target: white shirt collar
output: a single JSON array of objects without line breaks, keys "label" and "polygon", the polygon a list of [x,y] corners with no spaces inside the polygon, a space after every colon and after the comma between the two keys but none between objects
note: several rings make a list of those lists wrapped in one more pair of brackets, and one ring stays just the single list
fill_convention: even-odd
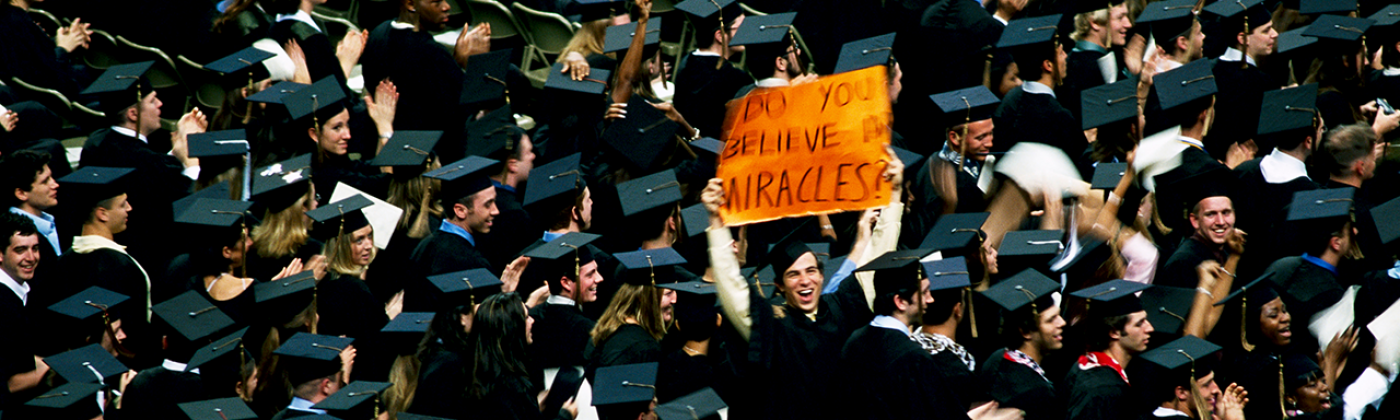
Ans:
[{"label": "white shirt collar", "polygon": [[1280,184],[1288,182],[1300,177],[1310,179],[1308,176],[1305,163],[1292,156],[1286,154],[1275,148],[1271,153],[1263,158],[1260,163],[1260,169],[1265,181],[1271,184]]},{"label": "white shirt collar", "polygon": [[315,405],[315,403],[299,397],[294,396],[289,404],[288,409],[325,415],[327,410],[325,410],[310,408]]},{"label": "white shirt collar", "polygon": [[1026,93],[1043,94],[1047,94],[1056,97],[1053,89],[1048,86],[1038,82],[1032,81],[1024,81],[1022,88]]},{"label": "white shirt collar", "polygon": [[27,305],[27,295],[30,291],[30,287],[28,283],[21,284],[10,276],[7,272],[0,270],[0,284],[4,285],[10,289],[19,297],[23,304]]},{"label": "white shirt collar", "polygon": [[756,82],[756,87],[762,87],[766,88],[771,87],[785,87],[790,85],[789,81],[785,79],[777,78],[766,78]]},{"label": "white shirt collar", "polygon": [[1238,62],[1243,58],[1250,66],[1257,66],[1253,58],[1247,56],[1240,50],[1233,48],[1227,48],[1224,54],[1219,58],[1224,61]]},{"label": "white shirt collar", "polygon": [[1195,147],[1203,150],[1204,148],[1203,142],[1200,140],[1182,136],[1178,136],[1178,141]]},{"label": "white shirt collar", "polygon": [[298,20],[311,26],[319,32],[323,32],[308,13],[299,9],[297,12],[291,15],[286,15],[280,14],[276,16],[276,21],[279,22],[290,19]]},{"label": "white shirt collar", "polygon": [[391,21],[390,24],[392,29],[409,30],[414,29],[414,25],[407,23],[395,21]]},{"label": "white shirt collar", "polygon": [[[179,372],[185,372],[187,365],[186,363],[181,363],[177,362],[167,359],[162,362],[162,368],[170,371]],[[189,373],[198,374],[201,372],[196,368],[189,371]]]},{"label": "white shirt collar", "polygon": [[1394,67],[1386,67],[1382,72],[1384,76],[1389,76],[1391,77],[1396,76],[1400,76],[1400,68]]},{"label": "white shirt collar", "polygon": [[546,303],[549,304],[565,305],[572,306],[576,306],[576,301],[567,297],[556,295],[551,295],[547,297]]},{"label": "white shirt collar", "polygon": [[112,126],[111,129],[117,133],[131,137],[137,138],[144,143],[148,143],[148,138],[144,135],[138,135],[135,130],[123,127],[117,126]]},{"label": "white shirt collar", "polygon": [[1169,408],[1163,407],[1157,407],[1152,413],[1154,417],[1164,418],[1168,417],[1177,416],[1181,416],[1190,417],[1187,413],[1177,410]]},{"label": "white shirt collar", "polygon": [[999,22],[1004,26],[1009,24],[1009,22],[1001,17],[997,15],[993,14],[992,16],[995,20]]},{"label": "white shirt collar", "polygon": [[697,49],[690,54],[693,56],[709,56],[718,57],[721,55],[714,52],[699,50]]},{"label": "white shirt collar", "polygon": [[897,319],[887,315],[881,315],[875,317],[870,323],[871,326],[896,330],[902,332],[907,336],[912,335],[907,325]]}]

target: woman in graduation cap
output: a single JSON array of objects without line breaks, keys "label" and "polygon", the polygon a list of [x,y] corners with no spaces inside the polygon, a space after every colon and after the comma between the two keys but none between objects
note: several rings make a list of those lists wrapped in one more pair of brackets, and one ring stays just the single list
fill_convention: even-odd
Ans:
[{"label": "woman in graduation cap", "polygon": [[310,236],[310,219],[304,214],[317,208],[315,186],[310,181],[309,156],[298,157],[256,170],[253,176],[253,200],[261,210],[261,223],[252,230],[253,246],[247,256],[252,278],[258,279],[271,279],[281,269],[299,260],[306,269],[315,269],[324,276],[324,258],[316,256],[322,251],[323,243]]},{"label": "woman in graduation cap", "polygon": [[472,330],[468,339],[474,354],[466,395],[470,402],[472,417],[498,419],[574,419],[577,409],[567,405],[557,413],[542,413],[527,371],[527,345],[532,341],[531,332],[533,322],[520,295],[516,293],[501,293],[490,296],[483,301],[474,317]]},{"label": "woman in graduation cap", "polygon": [[[375,233],[363,210],[373,203],[362,195],[356,195],[327,205],[307,214],[316,221],[312,235],[326,241],[323,253],[326,258],[327,276],[317,284],[318,302],[317,332],[326,335],[365,339],[377,336],[377,332],[389,321],[388,307],[375,297],[364,278],[367,269],[378,253],[373,240]],[[378,381],[383,380],[393,360],[376,341],[363,340],[359,352],[360,367],[357,378]]]},{"label": "woman in graduation cap", "polygon": [[[293,119],[289,126],[298,129],[306,129],[305,134],[313,143],[311,166],[314,174],[313,180],[321,194],[318,201],[325,204],[338,183],[343,183],[375,197],[385,197],[389,182],[389,177],[385,168],[376,168],[362,160],[353,160],[349,158],[351,135],[351,114],[346,98],[331,79],[323,79],[311,86],[291,94],[284,100]],[[393,83],[386,80],[380,82],[372,96],[366,95],[365,102],[379,134],[374,153],[379,153],[393,134],[393,122],[395,118],[398,94]]]},{"label": "woman in graduation cap", "polygon": [[403,210],[387,245],[374,259],[364,276],[377,298],[386,303],[405,289],[396,274],[408,269],[412,252],[422,239],[437,231],[442,224],[443,206],[437,199],[437,192],[441,190],[441,180],[420,175],[441,168],[440,158],[432,151],[444,133],[419,131],[415,132],[401,132],[394,136],[370,164],[382,167],[389,166],[392,171],[385,201],[394,206]]},{"label": "woman in graduation cap", "polygon": [[[1229,342],[1224,363],[1219,368],[1221,383],[1234,382],[1250,391],[1250,402],[1245,408],[1246,418],[1252,420],[1285,418],[1284,393],[1284,360],[1292,343],[1292,318],[1285,303],[1274,287],[1269,274],[1241,288],[1218,303],[1225,305],[1228,316],[1222,318],[1229,323],[1231,319],[1239,321],[1238,342]],[[1234,335],[1235,328],[1224,328],[1221,335],[1229,337]]]}]

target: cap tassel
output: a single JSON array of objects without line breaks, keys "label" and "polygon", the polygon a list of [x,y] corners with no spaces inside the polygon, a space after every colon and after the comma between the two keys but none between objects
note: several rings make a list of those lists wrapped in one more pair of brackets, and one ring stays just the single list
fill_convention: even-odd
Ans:
[{"label": "cap tassel", "polygon": [[101,304],[90,301],[84,301],[84,304],[100,309],[104,325],[104,331],[112,340],[114,350],[121,356],[129,358],[133,357],[134,353],[125,348],[121,341],[116,339],[117,336],[112,324],[108,311],[109,305]]},{"label": "cap tassel", "polygon": [[224,414],[222,409],[220,408],[216,408],[215,407],[214,412],[220,416],[221,420],[228,420],[227,416]]},{"label": "cap tassel", "polygon": [[1284,404],[1285,400],[1284,396],[1285,394],[1284,375],[1283,370],[1284,370],[1282,357],[1278,357],[1279,362],[1278,365],[1278,393],[1279,399],[1278,399],[1281,411],[1287,419],[1287,410]]},{"label": "cap tassel", "polygon": [[966,304],[969,317],[971,330],[970,330],[972,338],[978,338],[978,328],[976,318],[976,312],[973,306],[973,299],[971,291],[971,287],[966,287],[963,295],[963,299]]},{"label": "cap tassel", "polygon": [[571,247],[574,251],[575,273],[575,281],[578,281],[581,274],[581,262],[579,252],[579,247],[577,246],[570,245],[566,243],[561,243],[560,246]]},{"label": "cap tassel", "polygon": [[503,80],[499,78],[492,76],[488,74],[483,74],[482,76],[487,79],[503,85],[503,93],[505,97],[505,102],[508,106],[510,104],[509,85]]},{"label": "cap tassel", "polygon": [[1038,322],[1039,314],[1038,305],[1035,303],[1036,299],[1035,295],[1032,292],[1020,285],[1016,285],[1015,289],[1025,294],[1028,299],[1033,314],[1037,319]]},{"label": "cap tassel", "polygon": [[1193,408],[1195,408],[1198,417],[1203,417],[1211,412],[1209,407],[1205,402],[1199,385],[1196,380],[1195,359],[1182,349],[1176,349],[1177,352],[1190,360],[1190,390]]},{"label": "cap tassel", "polygon": [[1085,311],[1087,315],[1090,309],[1090,303],[1092,302],[1093,298],[1102,295],[1114,292],[1118,289],[1115,287],[1111,287],[1106,290],[1100,292],[1090,296],[1085,299]]},{"label": "cap tassel", "polygon": [[719,24],[718,27],[721,32],[721,39],[722,49],[720,55],[722,60],[717,60],[715,67],[716,71],[720,69],[725,61],[729,58],[729,47],[728,47],[730,40],[728,28],[725,24],[723,16],[723,10],[716,0],[709,0],[716,7]]},{"label": "cap tassel", "polygon": [[462,278],[462,280],[466,285],[470,303],[474,308],[476,305],[475,300],[475,296],[472,290],[474,287],[468,278],[466,277]]},{"label": "cap tassel", "polygon": [[963,172],[966,159],[966,153],[968,138],[967,139],[969,129],[971,113],[971,106],[966,96],[961,97],[965,105],[966,109],[965,123],[964,121],[959,148],[958,173]]},{"label": "cap tassel", "polygon": [[651,285],[656,286],[654,267],[651,256],[646,254],[646,258],[649,266]]}]

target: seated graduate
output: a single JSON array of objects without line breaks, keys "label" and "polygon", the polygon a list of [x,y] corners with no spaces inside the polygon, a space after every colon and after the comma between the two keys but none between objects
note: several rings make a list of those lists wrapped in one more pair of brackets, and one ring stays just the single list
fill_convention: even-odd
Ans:
[{"label": "seated graduate", "polygon": [[473,316],[473,327],[468,337],[469,345],[475,349],[475,356],[468,370],[470,377],[465,393],[469,412],[489,418],[549,418],[567,420],[575,418],[576,409],[562,408],[556,413],[540,413],[539,401],[529,378],[527,348],[532,340],[533,319],[528,315],[526,306],[520,295],[515,293],[499,293],[486,298]]},{"label": "seated graduate", "polygon": [[675,6],[685,12],[690,22],[696,29],[696,50],[689,53],[683,61],[676,78],[674,102],[676,108],[687,115],[690,122],[703,133],[719,135],[726,108],[725,104],[736,96],[737,91],[743,87],[753,83],[753,78],[730,62],[730,57],[745,50],[744,46],[730,46],[729,43],[743,23],[745,15],[738,1],[731,0],[718,2],[706,0],[687,0]]},{"label": "seated graduate", "polygon": [[1085,90],[1115,82],[1126,73],[1119,69],[1117,55],[1127,43],[1128,31],[1133,27],[1127,4],[1122,2],[1110,1],[1078,4],[1075,9],[1074,30],[1069,36],[1076,42],[1067,59],[1067,66],[1070,70],[1062,92],[1067,96],[1064,106],[1073,112],[1076,118],[1082,119],[1080,93]]},{"label": "seated graduate", "polygon": [[[311,235],[325,240],[324,254],[327,267],[327,276],[318,283],[318,314],[317,333],[327,335],[364,339],[374,336],[390,320],[385,306],[376,299],[363,278],[367,269],[376,257],[375,232],[365,211],[373,205],[369,198],[356,194],[345,199],[334,202],[306,214],[316,222]],[[360,360],[372,362],[361,366],[381,367],[374,362],[388,362],[376,344],[361,345]],[[383,379],[379,370],[366,369],[361,378]]]},{"label": "seated graduate", "polygon": [[57,34],[48,34],[27,12],[39,1],[13,0],[0,4],[0,26],[5,39],[10,40],[0,50],[0,74],[7,78],[18,78],[37,86],[54,89],[71,99],[77,98],[84,76],[75,66],[73,52],[80,48],[86,49],[91,40],[90,24],[77,17],[67,26],[58,28]]},{"label": "seated graduate", "polygon": [[535,321],[535,331],[539,332],[531,346],[531,362],[541,369],[583,366],[587,362],[584,352],[596,322],[585,316],[581,308],[584,304],[598,304],[598,285],[608,280],[600,271],[597,258],[602,252],[587,244],[599,236],[583,233],[567,233],[524,254],[531,259],[530,275],[543,278],[550,293],[545,304],[531,308],[530,315]]},{"label": "seated graduate", "polygon": [[272,279],[282,268],[299,261],[305,269],[316,270],[318,278],[325,275],[324,257],[319,256],[324,244],[310,236],[310,220],[305,216],[306,212],[317,208],[317,190],[311,180],[311,155],[304,155],[257,169],[252,177],[252,197],[255,204],[254,214],[260,214],[261,223],[252,229],[253,245],[247,257],[251,277],[261,280]]},{"label": "seated graduate", "polygon": [[[459,275],[445,276],[441,282],[433,282],[436,306],[429,309],[434,314],[428,330],[416,350],[417,370],[414,390],[411,400],[405,393],[401,402],[396,398],[394,403],[406,406],[404,412],[415,414],[453,418],[466,410],[465,392],[471,381],[469,374],[474,354],[468,337],[473,325],[477,303],[500,290],[499,283],[483,269],[473,269]],[[407,378],[397,379],[412,372],[391,374],[396,384],[406,383]]]},{"label": "seated graduate", "polygon": [[[1353,254],[1358,234],[1352,203],[1356,192],[1352,187],[1298,192],[1286,210],[1286,221],[1276,226],[1284,232],[1278,236],[1290,246],[1280,248],[1294,250],[1293,255],[1276,260],[1265,270],[1291,315],[1298,318],[1302,324],[1311,326],[1314,316],[1342,301],[1346,289],[1343,285],[1353,282],[1340,271],[1349,255]],[[1294,342],[1290,351],[1305,354],[1313,354],[1320,350],[1318,339],[1312,333],[1311,328],[1301,328],[1291,335]]]},{"label": "seated graduate", "polygon": [[755,16],[747,19],[746,25],[739,27],[729,44],[731,47],[743,47],[746,55],[745,62],[751,74],[757,81],[740,89],[734,97],[744,96],[757,88],[765,88],[789,86],[793,80],[805,75],[807,60],[792,35],[791,26],[796,16],[796,12],[790,12],[763,16]]},{"label": "seated graduate", "polygon": [[534,229],[534,223],[522,205],[523,197],[521,190],[526,186],[537,157],[535,144],[525,130],[515,125],[511,106],[504,106],[475,121],[469,122],[467,130],[470,134],[467,143],[467,154],[502,161],[500,169],[489,177],[496,193],[496,203],[499,213],[492,222],[495,227],[482,239],[491,246],[482,248],[494,270],[500,271],[534,241],[531,234]]},{"label": "seated graduate", "polygon": [[51,354],[97,344],[114,357],[130,357],[131,353],[123,345],[126,335],[122,328],[125,305],[129,297],[95,286],[56,303],[48,308],[49,314],[44,315],[54,317],[54,322],[45,328],[63,332],[54,335],[54,339],[43,345],[43,354]]},{"label": "seated graduate", "polygon": [[240,372],[240,378],[244,383],[238,391],[260,417],[270,417],[286,407],[291,397],[291,385],[281,380],[265,380],[261,378],[280,378],[279,365],[281,361],[274,353],[282,344],[299,333],[315,333],[317,315],[315,271],[308,270],[285,278],[257,284],[254,289],[257,301],[257,316],[246,336],[249,340],[245,347],[255,352],[256,368],[250,372]]},{"label": "seated graduate", "polygon": [[183,228],[187,228],[197,238],[185,262],[185,267],[174,267],[182,259],[176,258],[166,275],[178,272],[183,276],[176,278],[167,278],[165,286],[174,290],[164,292],[170,296],[189,290],[193,290],[216,305],[238,324],[245,325],[251,322],[254,315],[255,295],[253,287],[256,280],[248,276],[244,257],[253,248],[252,239],[248,232],[249,219],[246,212],[252,207],[252,203],[221,199],[195,198],[175,219]]},{"label": "seated graduate", "polygon": [[406,411],[416,398],[418,391],[418,376],[423,366],[417,355],[433,323],[435,314],[426,312],[399,313],[382,329],[377,339],[383,341],[382,345],[395,357],[390,368],[387,382],[391,385],[381,395],[386,411],[392,416],[396,416]]},{"label": "seated graduate", "polygon": [[598,418],[602,420],[640,420],[657,418],[657,404],[656,395],[658,391],[658,363],[640,363],[608,367],[599,369],[593,390],[594,395],[592,404],[596,409]]},{"label": "seated graduate", "polygon": [[1263,268],[1276,259],[1292,254],[1282,242],[1274,227],[1283,220],[1283,210],[1297,192],[1318,189],[1319,183],[1311,178],[1306,162],[1320,147],[1324,127],[1316,112],[1316,93],[1314,84],[1292,88],[1270,91],[1264,94],[1256,142],[1274,147],[1267,155],[1242,163],[1233,170],[1239,178],[1234,187],[1242,229],[1255,235],[1253,241],[1262,245],[1245,257],[1243,274],[1247,276],[1261,274]]},{"label": "seated graduate", "polygon": [[[326,23],[311,15],[316,4],[324,3],[324,0],[267,0],[259,3],[268,14],[275,14],[275,21],[271,26],[265,36],[273,40],[285,49],[299,49],[304,56],[311,80],[321,80],[328,77],[334,77],[336,85],[349,96],[350,92],[346,84],[353,68],[359,61],[365,47],[368,31],[349,31],[336,45],[332,45],[326,30]],[[295,48],[288,46],[295,43]]]},{"label": "seated graduate", "polygon": [[200,374],[200,369],[188,367],[198,352],[215,339],[220,337],[219,333],[234,326],[234,321],[206,299],[192,290],[151,308],[158,319],[156,329],[160,331],[163,360],[160,365],[143,370],[130,380],[122,397],[121,414],[139,418],[166,418],[179,417],[182,413],[177,404],[210,398]]},{"label": "seated graduate", "polygon": [[1155,330],[1146,317],[1146,312],[1135,293],[1151,286],[1122,280],[1116,280],[1074,292],[1070,295],[1088,300],[1087,315],[1074,326],[1083,334],[1087,351],[1080,356],[1063,381],[1056,386],[1056,394],[1065,399],[1067,419],[1113,419],[1130,418],[1136,414],[1131,398],[1127,369],[1134,359],[1147,350],[1150,334]]},{"label": "seated graduate", "polygon": [[[1226,325],[1234,325],[1237,319],[1241,326],[1238,335],[1239,344],[1227,343],[1231,346],[1217,372],[1221,383],[1227,382],[1236,383],[1250,391],[1249,402],[1244,408],[1245,417],[1252,419],[1284,419],[1283,406],[1284,388],[1281,382],[1281,374],[1270,375],[1259,372],[1282,372],[1284,360],[1293,341],[1292,316],[1270,277],[1266,275],[1250,282],[1215,304],[1225,306]],[[1221,330],[1232,337],[1236,334],[1233,327]]]},{"label": "seated graduate", "polygon": [[436,310],[432,286],[427,280],[429,276],[481,268],[491,268],[481,249],[483,237],[491,230],[494,217],[499,213],[495,205],[495,191],[487,177],[499,162],[475,156],[471,156],[422,175],[441,181],[442,188],[437,194],[446,214],[438,230],[420,242],[410,256],[412,267],[405,285],[404,310],[412,312]]},{"label": "seated graduate", "polygon": [[1220,124],[1211,131],[1208,139],[1204,139],[1204,148],[1213,157],[1223,160],[1233,144],[1244,143],[1253,138],[1251,122],[1262,121],[1259,111],[1263,93],[1279,88],[1279,80],[1261,70],[1258,64],[1272,56],[1279,34],[1274,28],[1270,8],[1263,0],[1228,5],[1217,3],[1201,9],[1203,21],[1214,21],[1207,32],[1204,53],[1208,57],[1219,57],[1212,65],[1212,73],[1219,88],[1217,121],[1237,123]]},{"label": "seated graduate", "polygon": [[663,355],[660,341],[666,335],[675,301],[675,291],[657,286],[686,280],[675,269],[686,261],[671,247],[614,254],[620,264],[616,278],[622,284],[593,329],[584,354],[587,359],[586,372],[592,378],[599,368],[638,363],[659,362]]},{"label": "seated graduate", "polygon": [[940,214],[980,212],[986,207],[985,193],[979,186],[979,178],[991,176],[993,158],[989,154],[994,145],[994,125],[992,114],[1000,102],[987,88],[979,86],[931,96],[932,100],[944,113],[936,120],[945,127],[941,149],[922,163],[926,169],[909,178],[910,187],[916,197],[913,213],[917,216],[910,227],[912,232],[924,232],[935,223]]},{"label": "seated graduate", "polygon": [[1063,83],[1068,74],[1066,55],[1054,30],[1061,15],[1020,19],[1009,22],[996,47],[1011,51],[1024,84],[1008,92],[993,114],[996,143],[993,151],[1006,151],[1019,142],[1039,142],[1060,148],[1068,156],[1078,156],[1088,143],[1077,119],[1057,98],[1053,89]]},{"label": "seated graduate", "polygon": [[1041,366],[1049,353],[1063,348],[1065,320],[1061,317],[1054,293],[1057,285],[1035,269],[1027,269],[982,292],[984,296],[997,303],[1001,310],[998,336],[1004,346],[991,354],[982,364],[978,373],[978,391],[1003,406],[1024,410],[1028,419],[1047,419],[1064,418],[1064,402],[1056,397],[1055,387]]},{"label": "seated graduate", "polygon": [[[0,309],[6,318],[14,321],[4,323],[4,332],[11,337],[32,337],[30,310],[26,310],[30,297],[29,292],[32,286],[28,283],[40,262],[37,246],[42,246],[37,231],[27,218],[12,213],[0,214],[0,230],[6,237],[3,250],[3,263],[0,267],[0,283],[4,284],[10,292],[0,294]],[[32,340],[16,339],[13,346],[6,346],[0,356],[4,358],[0,364],[0,377],[4,378],[8,386],[0,392],[0,406],[17,406],[19,401],[11,394],[26,391],[40,385],[50,368],[37,355],[41,344]]]},{"label": "seated graduate", "polygon": [[676,304],[674,328],[669,334],[684,342],[679,350],[669,351],[660,362],[660,368],[657,398],[659,402],[671,402],[703,389],[712,388],[716,391],[737,398],[736,392],[741,392],[740,380],[720,331],[724,319],[719,313],[714,284],[702,281],[693,281],[660,286],[675,289],[679,295]]},{"label": "seated graduate", "polygon": [[1209,170],[1182,180],[1171,186],[1184,192],[1188,198],[1183,200],[1182,207],[1188,209],[1187,217],[1192,229],[1190,234],[1180,242],[1176,250],[1166,261],[1159,275],[1155,277],[1153,284],[1189,288],[1197,283],[1196,269],[1202,262],[1213,261],[1233,273],[1244,251],[1245,238],[1242,230],[1236,228],[1237,214],[1232,200],[1228,193],[1229,172],[1218,170]]},{"label": "seated graduate", "polygon": [[1143,354],[1142,359],[1152,364],[1151,374],[1147,381],[1147,403],[1152,405],[1152,411],[1141,416],[1143,420],[1166,419],[1183,420],[1217,418],[1223,420],[1235,420],[1244,419],[1245,389],[1233,383],[1223,390],[1217,385],[1213,367],[1218,364],[1221,347],[1210,342],[1193,336],[1186,336]]},{"label": "seated graduate", "polygon": [[[327,414],[325,410],[312,407],[338,391],[348,383],[355,352],[351,344],[353,339],[303,333],[298,333],[280,347],[273,353],[283,360],[279,364],[281,379],[292,385],[290,403],[270,418],[278,420]],[[279,380],[278,376],[262,380]]]},{"label": "seated graduate", "polygon": [[435,131],[398,131],[389,140],[385,147],[370,163],[376,166],[390,168],[391,177],[385,202],[403,210],[387,245],[374,259],[364,277],[377,298],[386,302],[404,290],[405,280],[394,274],[409,271],[410,255],[420,241],[439,228],[444,209],[436,199],[434,192],[440,188],[440,180],[421,176],[425,172],[441,168],[441,160],[433,151],[436,144],[441,140],[443,133]]},{"label": "seated graduate", "polygon": [[[920,321],[920,325],[911,338],[933,357],[934,369],[951,383],[973,383],[977,363],[974,355],[963,345],[958,342],[958,331],[963,329],[963,321],[971,311],[972,286],[969,268],[965,257],[950,257],[924,263],[924,272],[930,276],[930,292],[933,297]],[[973,404],[984,400],[974,387],[962,387],[952,390],[964,408],[970,408]]]},{"label": "seated graduate", "polygon": [[[343,183],[375,197],[386,197],[390,177],[384,168],[377,168],[362,160],[351,160],[348,155],[351,137],[350,117],[351,113],[345,102],[345,97],[331,79],[325,78],[306,88],[290,94],[283,99],[291,118],[289,125],[293,127],[304,127],[315,148],[311,148],[313,181],[324,196],[318,198],[318,204],[326,204],[337,183]],[[380,82],[372,98],[367,96],[366,104],[379,134],[375,153],[381,151],[393,132],[397,95],[391,82]]]}]

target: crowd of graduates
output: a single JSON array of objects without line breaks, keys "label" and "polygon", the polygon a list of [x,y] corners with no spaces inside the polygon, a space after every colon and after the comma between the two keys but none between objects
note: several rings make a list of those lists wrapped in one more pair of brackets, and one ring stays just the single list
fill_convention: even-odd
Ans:
[{"label": "crowd of graduates", "polygon": [[[512,7],[573,22],[574,35],[558,55],[493,34],[491,24],[445,0],[358,3],[353,17],[371,29],[333,32],[321,0],[196,0],[131,2],[7,0],[0,15],[0,230],[1,416],[31,419],[706,419],[1196,419],[1200,420],[1385,419],[1400,417],[1400,402],[1389,402],[1400,367],[1400,166],[1390,151],[1400,115],[1400,5],[1382,1],[1330,0],[795,0],[610,0],[504,1]],[[874,66],[887,84],[889,142],[877,182],[890,199],[871,208],[737,225],[728,224],[732,184],[715,176],[732,138],[734,100]],[[160,61],[95,64],[95,28],[145,42],[219,75],[220,107],[178,97]],[[72,108],[90,109],[99,120],[72,118]],[[35,91],[68,100],[59,110]]]}]

